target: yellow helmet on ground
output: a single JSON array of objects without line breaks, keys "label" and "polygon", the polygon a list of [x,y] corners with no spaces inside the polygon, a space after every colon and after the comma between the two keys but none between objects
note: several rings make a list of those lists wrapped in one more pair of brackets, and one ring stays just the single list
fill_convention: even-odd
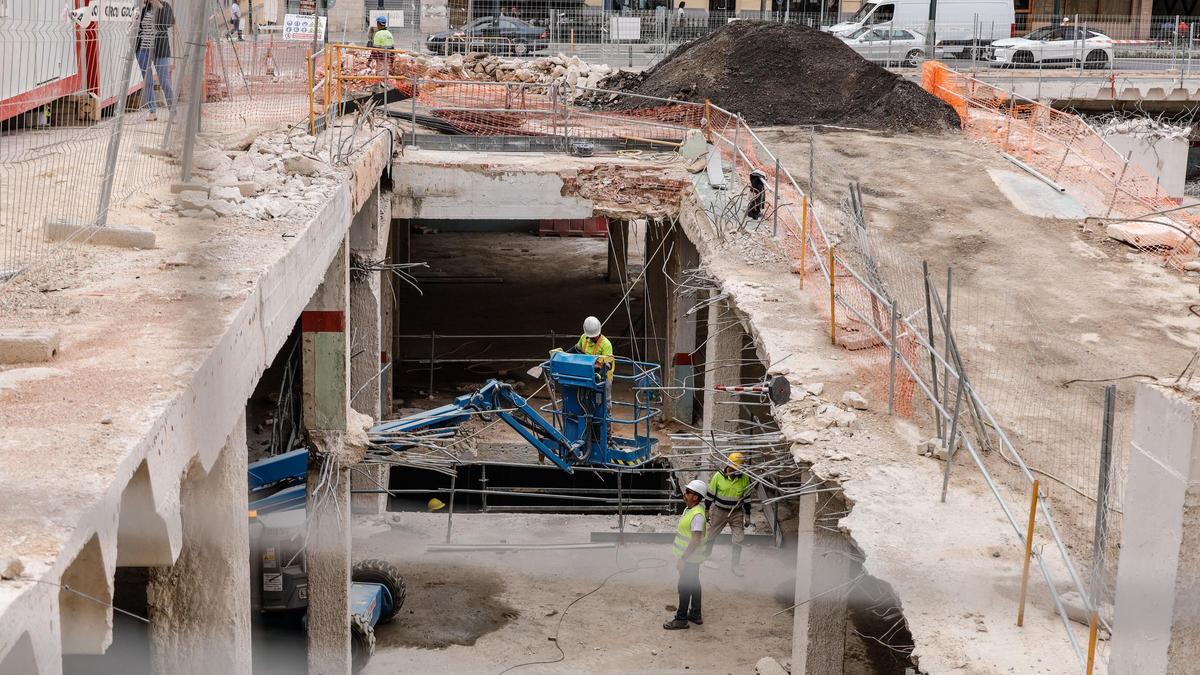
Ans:
[{"label": "yellow helmet on ground", "polygon": [[429,511],[436,511],[440,510],[446,506],[444,502],[443,502],[437,498],[431,498],[427,504]]},{"label": "yellow helmet on ground", "polygon": [[732,452],[728,457],[729,462],[736,467],[741,467],[744,462],[744,457],[743,453],[739,452]]}]

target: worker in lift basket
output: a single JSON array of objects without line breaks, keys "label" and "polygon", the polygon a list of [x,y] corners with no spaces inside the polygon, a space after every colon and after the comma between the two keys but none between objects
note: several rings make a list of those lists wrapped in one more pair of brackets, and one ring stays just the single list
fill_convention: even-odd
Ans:
[{"label": "worker in lift basket", "polygon": [[615,367],[615,359],[611,342],[602,333],[602,328],[600,320],[594,316],[590,316],[585,319],[583,326],[583,333],[577,342],[569,351],[598,357],[595,364],[598,369],[608,364],[609,368],[607,379],[607,393],[610,403],[612,396],[612,384]]},{"label": "worker in lift basket", "polygon": [[684,491],[683,497],[687,506],[678,524],[673,546],[679,573],[677,610],[673,619],[663,624],[665,630],[688,629],[690,624],[703,625],[701,610],[701,588],[699,576],[700,567],[707,554],[705,545],[707,525],[703,502],[707,488],[703,480],[690,481]]},{"label": "worker in lift basket", "polygon": [[751,503],[751,480],[742,470],[744,455],[739,452],[732,452],[728,458],[728,463],[720,472],[714,473],[708,484],[708,494],[705,502],[709,525],[707,545],[707,552],[710,556],[715,541],[728,523],[732,537],[732,559],[731,570],[735,576],[742,576],[743,572],[740,563],[745,524],[749,520]]}]

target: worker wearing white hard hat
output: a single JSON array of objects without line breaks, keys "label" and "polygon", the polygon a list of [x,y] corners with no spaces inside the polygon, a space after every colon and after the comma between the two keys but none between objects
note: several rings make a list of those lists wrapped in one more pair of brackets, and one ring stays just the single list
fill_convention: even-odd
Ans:
[{"label": "worker wearing white hard hat", "polygon": [[674,618],[663,625],[664,629],[670,630],[687,629],[690,623],[703,624],[701,609],[701,588],[699,576],[700,566],[708,554],[705,544],[707,525],[703,503],[707,490],[705,482],[699,479],[690,481],[684,490],[683,498],[687,506],[678,524],[673,546],[679,572],[677,609]]},{"label": "worker wearing white hard hat", "polygon": [[613,349],[611,342],[602,333],[602,326],[600,320],[594,316],[588,316],[583,323],[583,333],[571,351],[588,355],[597,356],[596,367],[609,366],[608,374],[609,396],[611,401],[611,387],[613,375],[615,371]]}]

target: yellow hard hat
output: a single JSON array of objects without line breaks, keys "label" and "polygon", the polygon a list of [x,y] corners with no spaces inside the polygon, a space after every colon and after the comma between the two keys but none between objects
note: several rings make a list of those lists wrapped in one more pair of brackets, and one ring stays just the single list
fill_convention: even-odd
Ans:
[{"label": "yellow hard hat", "polygon": [[744,462],[744,458],[743,453],[739,452],[732,452],[728,457],[729,462],[736,467],[741,467]]},{"label": "yellow hard hat", "polygon": [[437,511],[445,507],[445,503],[437,498],[431,498],[428,502],[428,509],[431,511]]}]

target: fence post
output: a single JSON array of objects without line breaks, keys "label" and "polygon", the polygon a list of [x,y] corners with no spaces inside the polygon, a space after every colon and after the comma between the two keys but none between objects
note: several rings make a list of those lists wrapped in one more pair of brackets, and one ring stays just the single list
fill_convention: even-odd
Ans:
[{"label": "fence post", "polygon": [[190,83],[192,100],[188,102],[188,112],[186,116],[181,159],[181,182],[187,182],[192,178],[195,139],[200,127],[201,104],[204,96],[204,65],[207,49],[205,12],[203,6],[198,3],[195,15],[195,32],[192,37],[190,69]]},{"label": "fence post", "polygon": [[779,183],[780,163],[777,157],[775,161],[774,186],[773,226],[773,237],[778,237],[778,220],[779,198]]},{"label": "fence post", "polygon": [[1099,619],[1098,615],[1105,562],[1107,526],[1107,515],[1110,472],[1112,453],[1115,407],[1116,384],[1110,384],[1105,388],[1104,411],[1100,456],[1093,550],[1092,582],[1090,591],[1089,641],[1088,645],[1086,674],[1090,675],[1093,671]]},{"label": "fence post", "polygon": [[836,283],[835,264],[835,247],[831,242],[828,247],[829,298],[830,310],[831,344],[837,346],[836,333],[836,313],[835,290]]},{"label": "fence post", "polygon": [[[940,403],[941,399],[938,384],[938,374],[937,361],[934,348],[934,336],[933,315],[931,297],[930,280],[927,261],[922,261],[924,283],[927,323],[928,341],[931,366],[931,384],[933,397]],[[935,417],[937,436],[943,439],[943,416],[939,410],[935,410]]]},{"label": "fence post", "polygon": [[890,358],[889,373],[888,415],[894,414],[895,400],[895,380],[897,356],[897,338],[896,334],[897,318],[897,308],[896,301],[893,299],[891,303],[891,313],[889,339],[891,351]]},{"label": "fence post", "polygon": [[416,148],[416,130],[417,126],[416,119],[416,113],[417,97],[420,79],[418,76],[413,82],[413,87],[411,95],[411,119],[410,142],[410,147]]},{"label": "fence post", "polygon": [[807,235],[808,225],[809,197],[806,193],[802,198],[801,248],[800,261],[800,288],[803,289],[805,280],[806,271]]},{"label": "fence post", "polygon": [[1115,203],[1120,190],[1121,183],[1123,182],[1123,178],[1131,160],[1132,150],[1127,153],[1124,165],[1118,178],[1114,185],[1114,193],[1108,209],[1105,218],[1109,217],[1115,207]]},{"label": "fence post", "polygon": [[1017,626],[1022,628],[1026,602],[1030,562],[1032,555],[1032,545],[1039,493],[1040,481],[1035,478],[1033,485],[1029,515],[1025,541],[1025,550],[1020,588]]},{"label": "fence post", "polygon": [[941,496],[941,502],[945,503],[948,489],[948,485],[958,432],[958,423],[964,384],[964,380],[960,375],[957,382],[955,402],[952,415],[951,424],[951,432],[949,436],[949,441],[946,447],[946,461],[943,478],[943,482]]},{"label": "fence post", "polygon": [[[116,170],[123,133],[124,119],[126,111],[127,94],[131,87],[134,72],[133,64],[137,47],[137,33],[136,26],[131,25],[128,38],[129,43],[124,62],[123,95],[119,95],[115,108],[113,127],[107,148],[100,198],[94,224],[97,228],[106,226],[109,207],[116,177]],[[153,96],[155,92],[151,90],[148,95]]]}]

